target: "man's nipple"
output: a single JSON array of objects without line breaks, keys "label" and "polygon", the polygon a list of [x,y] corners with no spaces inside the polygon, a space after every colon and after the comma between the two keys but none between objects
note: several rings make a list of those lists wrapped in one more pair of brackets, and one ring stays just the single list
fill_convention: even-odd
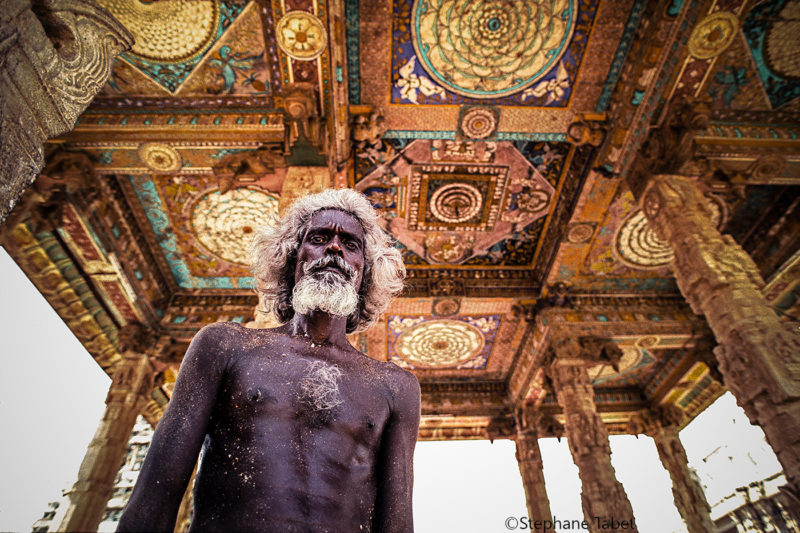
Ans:
[{"label": "man's nipple", "polygon": [[246,392],[246,397],[249,403],[254,404],[259,404],[263,402],[265,395],[260,388],[256,387],[251,387]]}]

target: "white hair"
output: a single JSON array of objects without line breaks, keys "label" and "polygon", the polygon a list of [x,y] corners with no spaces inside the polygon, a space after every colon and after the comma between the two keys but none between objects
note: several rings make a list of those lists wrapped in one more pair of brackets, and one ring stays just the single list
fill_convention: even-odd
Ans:
[{"label": "white hair", "polygon": [[272,303],[274,313],[279,322],[287,322],[295,313],[292,302],[297,251],[305,235],[308,223],[314,214],[323,210],[340,210],[359,221],[364,231],[364,249],[365,259],[362,285],[359,290],[359,305],[355,312],[347,317],[347,333],[365,330],[375,322],[388,305],[391,299],[402,291],[405,269],[400,252],[390,244],[390,238],[379,226],[379,216],[366,197],[351,189],[329,189],[319,193],[303,197],[295,201],[280,221],[279,226],[262,226],[255,235],[251,249],[252,269],[256,283],[256,290]]}]

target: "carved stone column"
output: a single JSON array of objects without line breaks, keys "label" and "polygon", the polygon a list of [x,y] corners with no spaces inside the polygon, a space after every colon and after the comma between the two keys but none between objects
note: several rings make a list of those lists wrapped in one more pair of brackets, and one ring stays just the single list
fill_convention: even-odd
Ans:
[{"label": "carved stone column", "polygon": [[608,432],[596,408],[593,389],[587,370],[590,361],[608,357],[618,358],[619,349],[613,342],[599,343],[597,339],[578,339],[564,335],[553,339],[552,346],[556,356],[549,369],[558,402],[563,409],[567,440],[582,483],[582,505],[586,522],[592,532],[605,531],[622,527],[619,523],[627,520],[626,529],[636,530],[634,515],[625,490],[616,478],[612,464]]},{"label": "carved stone column", "polygon": [[661,462],[670,475],[672,482],[672,490],[675,504],[687,527],[688,533],[711,533],[715,531],[715,527],[710,517],[710,508],[701,485],[688,466],[688,459],[678,434],[682,413],[672,405],[672,408],[661,408],[647,411],[636,417],[632,423],[634,433],[644,433],[654,439]]},{"label": "carved stone column", "polygon": [[714,351],[726,385],[732,392],[752,423],[760,425],[783,467],[790,487],[796,495],[800,495],[800,336],[789,323],[781,322],[760,291],[764,284],[756,265],[743,249],[728,235],[721,235],[711,222],[709,202],[691,179],[675,175],[654,175],[651,179],[642,197],[643,212],[654,231],[671,246],[675,256],[673,267],[678,286],[695,313],[704,315],[719,345]]},{"label": "carved stone column", "polygon": [[110,75],[113,58],[134,44],[131,34],[105,10],[88,0],[39,0],[34,11],[29,0],[5,0],[0,15],[0,137],[3,141],[0,157],[0,224],[4,220],[24,191],[34,180],[44,164],[43,144],[45,140],[69,131]]},{"label": "carved stone column", "polygon": [[522,406],[516,412],[516,455],[525,492],[528,516],[531,520],[552,520],[550,505],[546,490],[543,472],[543,464],[538,441],[538,416],[530,406]]},{"label": "carved stone column", "polygon": [[128,441],[136,419],[146,404],[153,387],[154,372],[146,354],[149,342],[147,333],[139,324],[128,326],[120,331],[120,341],[124,346],[123,359],[115,371],[106,401],[107,408],[79,469],[78,479],[68,494],[69,506],[58,531],[96,531],[112,491],[115,478],[126,453]]}]

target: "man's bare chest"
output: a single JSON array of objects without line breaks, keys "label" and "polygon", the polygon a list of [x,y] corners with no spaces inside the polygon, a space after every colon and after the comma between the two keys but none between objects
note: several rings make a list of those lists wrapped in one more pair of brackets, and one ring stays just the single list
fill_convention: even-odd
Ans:
[{"label": "man's bare chest", "polygon": [[339,364],[323,358],[308,357],[286,350],[269,353],[250,353],[236,359],[225,374],[217,404],[225,419],[235,423],[238,428],[264,431],[268,427],[277,430],[288,425],[294,430],[327,431],[367,444],[375,444],[389,416],[389,401],[386,391],[375,377],[357,365]]}]

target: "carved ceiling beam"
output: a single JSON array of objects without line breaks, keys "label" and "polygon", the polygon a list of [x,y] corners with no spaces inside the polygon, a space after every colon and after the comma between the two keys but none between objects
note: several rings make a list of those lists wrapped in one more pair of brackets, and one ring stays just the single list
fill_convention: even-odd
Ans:
[{"label": "carved ceiling beam", "polygon": [[453,416],[496,416],[508,413],[506,384],[502,381],[467,382],[455,381],[442,381],[422,380],[420,383],[422,395],[422,415]]},{"label": "carved ceiling beam", "polygon": [[109,113],[91,110],[83,114],[73,130],[59,138],[60,141],[78,146],[92,144],[104,146],[135,146],[148,142],[173,143],[177,146],[183,144],[220,144],[229,145],[239,143],[284,143],[286,130],[284,113],[277,111],[241,112],[234,110],[195,110],[181,113],[166,111],[134,112],[126,108],[126,112]]},{"label": "carved ceiling beam", "polygon": [[80,195],[93,208],[97,209],[102,202],[94,183],[94,169],[91,160],[84,152],[61,150],[57,149],[49,155],[44,169],[32,186],[26,190],[16,207],[8,216],[5,223],[0,229],[0,234],[12,231],[15,226],[24,222],[30,224],[34,234],[43,229],[54,230],[60,226],[65,205],[68,201],[77,201]]},{"label": "carved ceiling beam", "polygon": [[37,2],[35,13],[28,0],[9,0],[4,3],[0,23],[0,67],[4,75],[0,77],[0,92],[3,96],[0,106],[0,129],[4,140],[0,168],[0,224],[4,220],[24,191],[35,179],[44,162],[43,145],[46,139],[60,135],[69,130],[108,78],[114,58],[133,44],[132,35],[108,13],[93,2],[78,0],[52,0]]},{"label": "carved ceiling beam", "polygon": [[[561,294],[552,299],[546,298],[519,303],[513,309],[528,322],[524,336],[520,343],[509,373],[509,400],[513,405],[525,401],[539,403],[545,398],[546,377],[542,370],[546,363],[554,334],[568,337],[589,339],[600,336],[628,339],[632,337],[669,337],[676,346],[692,345],[694,339],[708,335],[710,331],[702,318],[693,314],[682,298],[646,298],[642,297],[610,298],[594,295],[579,295]],[[552,303],[556,301],[564,303],[565,307],[548,307],[548,301]]]},{"label": "carved ceiling beam", "polygon": [[347,167],[351,152],[349,124],[349,96],[348,55],[346,33],[349,29],[348,25],[346,8],[344,0],[330,0],[328,4],[328,20],[326,21],[328,29],[331,72],[336,73],[332,81],[331,94],[332,108],[331,112],[332,140],[330,144],[332,162],[339,172]]},{"label": "carved ceiling beam", "polygon": [[[145,312],[144,321],[153,325],[158,322],[156,307],[163,305],[167,300],[171,292],[170,282],[174,284],[171,274],[167,276],[158,262],[159,256],[154,256],[146,241],[139,222],[126,202],[116,176],[103,176],[96,179],[96,187],[107,202],[107,206],[102,216],[96,218],[98,224],[102,225],[104,234],[115,240],[108,244],[109,249],[124,250],[125,254],[117,259],[140,308]],[[136,271],[142,275],[136,276]]]},{"label": "carved ceiling beam", "polygon": [[97,322],[98,316],[86,307],[84,301],[71,286],[28,228],[24,224],[16,226],[3,244],[17,263],[77,338],[102,368],[109,369],[121,359],[120,352],[105,331],[105,326]]},{"label": "carved ceiling beam", "polygon": [[[43,172],[23,197],[21,204],[12,212],[4,228],[7,232],[24,220],[35,234],[43,230],[62,230],[53,234],[70,253],[75,267],[88,281],[98,300],[120,325],[132,320],[147,320],[147,314],[141,304],[149,299],[139,299],[134,288],[149,284],[151,274],[136,280],[133,271],[149,273],[149,263],[140,260],[137,265],[127,268],[129,262],[137,258],[137,248],[123,245],[128,235],[121,223],[113,231],[110,219],[115,218],[113,195],[107,189],[106,180],[95,175],[93,165],[88,155],[81,151],[58,149],[49,156]],[[126,249],[121,259],[116,255],[105,250]],[[112,233],[121,238],[117,242],[110,242]],[[103,243],[98,247],[93,241],[95,237]],[[150,310],[151,319],[156,315]]]},{"label": "carved ceiling beam", "polygon": [[450,416],[422,415],[420,423],[419,436],[419,440],[433,441],[450,440],[484,440],[488,438],[487,433],[487,427],[490,421],[490,417],[486,416]]},{"label": "carved ceiling beam", "polygon": [[684,4],[678,10],[666,9],[660,2],[647,2],[639,19],[639,24],[621,74],[608,107],[608,118],[612,125],[607,138],[598,155],[596,166],[606,169],[615,175],[625,178],[631,167],[635,165],[634,160],[641,151],[654,117],[658,120],[662,103],[672,95],[666,93],[677,81],[674,77],[678,63],[686,57],[688,50],[686,43],[698,20],[714,6],[714,2],[706,0]]}]

